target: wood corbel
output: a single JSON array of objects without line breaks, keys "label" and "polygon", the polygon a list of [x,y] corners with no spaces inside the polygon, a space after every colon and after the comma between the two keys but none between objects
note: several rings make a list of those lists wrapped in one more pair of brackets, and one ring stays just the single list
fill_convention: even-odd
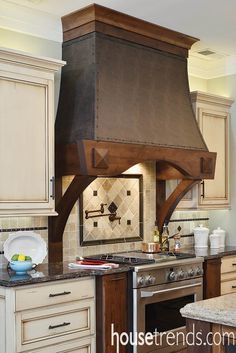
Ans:
[{"label": "wood corbel", "polygon": [[166,199],[165,198],[165,181],[163,180],[157,180],[156,189],[157,189],[156,194],[157,194],[156,203],[156,217],[158,225],[159,230],[162,230],[165,221],[168,223],[177,205],[186,193],[195,185],[201,182],[201,180],[197,179],[182,179],[170,196]]},{"label": "wood corbel", "polygon": [[71,183],[64,194],[62,196],[62,178],[56,178],[56,210],[59,216],[53,217],[49,217],[48,231],[48,235],[49,263],[55,263],[63,261],[63,235],[66,224],[69,216],[72,209],[79,197],[85,189],[92,181],[97,178],[94,176],[75,176]]}]

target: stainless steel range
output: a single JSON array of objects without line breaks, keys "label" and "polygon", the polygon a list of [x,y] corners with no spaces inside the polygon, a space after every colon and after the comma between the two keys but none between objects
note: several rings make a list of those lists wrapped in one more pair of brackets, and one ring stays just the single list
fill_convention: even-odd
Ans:
[{"label": "stainless steel range", "polygon": [[[93,258],[101,259],[124,264],[130,264],[133,270],[132,275],[132,294],[133,316],[132,333],[134,337],[147,334],[153,336],[153,345],[148,345],[138,341],[133,346],[133,353],[154,353],[169,352],[168,348],[171,348],[170,352],[180,351],[183,346],[185,327],[185,320],[181,315],[179,311],[182,307],[189,303],[202,299],[202,282],[203,270],[202,265],[203,259],[187,253],[169,253],[147,254],[137,251],[114,254],[104,254]],[[167,334],[169,331],[172,335],[172,342],[169,342]]]}]

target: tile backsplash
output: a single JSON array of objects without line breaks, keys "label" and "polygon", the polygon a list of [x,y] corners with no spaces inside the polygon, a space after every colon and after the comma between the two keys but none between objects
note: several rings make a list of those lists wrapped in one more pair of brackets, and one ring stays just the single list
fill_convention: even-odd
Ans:
[{"label": "tile backsplash", "polygon": [[[131,242],[123,242],[112,244],[108,244],[92,246],[80,246],[80,238],[79,231],[80,227],[79,216],[79,202],[77,202],[72,210],[67,222],[63,238],[63,255],[65,261],[73,261],[76,256],[84,256],[97,253],[110,252],[114,252],[141,249],[141,241]],[[126,171],[127,174],[143,174],[143,226],[144,241],[152,241],[152,237],[155,220],[155,200],[156,190],[155,163],[148,162],[143,164],[139,164]],[[17,230],[28,229],[32,230],[41,235],[47,243],[48,232],[47,229],[48,225],[48,221],[47,217],[13,217],[11,218],[0,218],[0,252],[4,242],[10,233]],[[169,224],[169,228],[170,234],[175,233],[179,225],[182,227],[181,234],[186,235],[190,234],[195,226],[201,224],[208,226],[208,211],[190,211],[175,211]],[[193,246],[193,236],[189,237],[183,237],[181,240],[182,247]],[[63,189],[66,190],[73,177],[63,177]],[[5,265],[6,261],[3,255],[0,255],[0,266]],[[48,261],[46,257],[45,262]]]},{"label": "tile backsplash", "polygon": [[143,210],[139,207],[142,202],[142,197],[143,193],[142,186],[142,178],[132,175],[125,175],[127,176],[109,178],[99,177],[92,182],[86,189],[80,199],[80,238],[82,234],[83,244],[94,244],[99,241],[104,243],[109,242],[115,239],[120,241],[132,238],[138,238],[142,236],[143,224],[143,218],[142,220]]}]

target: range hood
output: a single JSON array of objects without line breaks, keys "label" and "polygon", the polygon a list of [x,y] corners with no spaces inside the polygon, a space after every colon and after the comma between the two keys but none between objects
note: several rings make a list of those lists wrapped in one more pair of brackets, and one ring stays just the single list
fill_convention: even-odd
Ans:
[{"label": "range hood", "polygon": [[[62,69],[60,97],[56,122],[56,209],[58,216],[49,218],[49,262],[61,262],[63,257],[63,234],[67,220],[74,205],[86,187],[98,176],[116,176],[138,163],[148,161],[156,161],[156,217],[160,230],[165,222],[169,220],[177,204],[186,192],[203,179],[213,179],[215,167],[216,153],[209,152],[200,132],[192,109],[188,84],[187,67],[188,50],[197,39],[135,18],[98,5],[92,5],[62,18],[64,40],[63,45],[63,59],[68,63]],[[165,184],[166,179],[180,179],[181,181],[171,195],[166,199]],[[62,176],[75,175],[64,194],[62,190]]]},{"label": "range hood", "polygon": [[173,168],[177,171],[177,175],[196,179],[213,178],[216,154],[209,152],[198,127],[191,105],[188,83],[187,68],[188,50],[197,39],[132,17],[98,5],[94,4],[62,18],[64,40],[63,45],[63,58],[67,63],[62,70],[60,96],[56,124],[56,167],[57,175],[118,175],[136,163],[152,160],[159,162],[159,174],[174,175],[168,171]]}]

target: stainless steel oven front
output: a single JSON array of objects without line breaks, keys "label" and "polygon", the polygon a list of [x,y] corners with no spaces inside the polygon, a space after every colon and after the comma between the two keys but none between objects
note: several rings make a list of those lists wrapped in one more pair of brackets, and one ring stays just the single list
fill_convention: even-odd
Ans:
[{"label": "stainless steel oven front", "polygon": [[[171,266],[161,269],[157,274],[157,270],[147,270],[136,275],[137,288],[133,288],[133,353],[154,353],[179,351],[184,348],[185,320],[180,313],[180,309],[187,304],[202,299],[202,290],[203,286],[202,275],[202,263],[190,264],[183,266]],[[165,279],[166,283],[163,283]],[[141,283],[141,286],[137,283]]]}]

